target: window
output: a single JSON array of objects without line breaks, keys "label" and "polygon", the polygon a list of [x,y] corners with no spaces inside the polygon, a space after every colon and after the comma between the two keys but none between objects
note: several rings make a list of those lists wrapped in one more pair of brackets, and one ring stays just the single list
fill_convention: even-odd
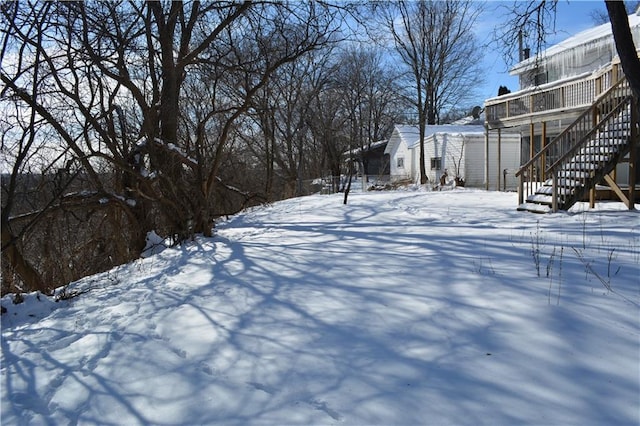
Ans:
[{"label": "window", "polygon": [[537,86],[544,84],[546,84],[548,81],[548,77],[546,72],[542,72],[535,75],[534,76],[534,84]]},{"label": "window", "polygon": [[397,168],[399,169],[404,168],[404,158],[402,157],[398,157],[397,160]]},{"label": "window", "polygon": [[431,160],[431,170],[440,170],[441,168],[441,157],[432,157]]}]

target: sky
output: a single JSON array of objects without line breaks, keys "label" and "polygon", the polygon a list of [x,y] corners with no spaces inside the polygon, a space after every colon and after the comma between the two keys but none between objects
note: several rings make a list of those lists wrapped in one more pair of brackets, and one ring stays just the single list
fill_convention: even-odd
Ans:
[{"label": "sky", "polygon": [[[558,0],[556,23],[556,35],[550,38],[548,45],[557,43],[579,32],[595,26],[591,14],[595,10],[606,11],[604,1],[585,0],[579,1]],[[487,72],[486,82],[479,91],[483,100],[497,96],[499,86],[503,85],[508,87],[512,92],[518,90],[518,78],[509,75],[507,67],[500,53],[496,52],[494,45],[489,47],[483,64]],[[504,15],[504,6],[509,6],[513,2],[487,1],[485,11],[481,16],[477,28],[478,41],[483,44],[491,42],[491,33],[495,26],[499,24]]]},{"label": "sky", "polygon": [[342,194],[305,196],[256,207],[217,224],[214,238],[199,238],[130,263],[72,284],[66,291],[79,296],[57,302],[42,295],[27,294],[23,304],[13,304],[10,296],[3,297],[0,382],[2,424],[13,425],[321,425],[640,425],[640,285],[640,214],[619,203],[597,203],[595,210],[580,202],[568,212],[540,215],[516,211],[517,194],[466,189],[431,191],[413,189],[361,192],[357,181],[345,206]]}]

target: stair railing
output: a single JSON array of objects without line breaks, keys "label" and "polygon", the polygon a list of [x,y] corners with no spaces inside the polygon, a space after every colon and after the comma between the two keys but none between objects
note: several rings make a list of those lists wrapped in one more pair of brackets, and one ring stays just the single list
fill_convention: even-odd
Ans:
[{"label": "stair railing", "polygon": [[[605,116],[620,103],[616,101],[631,94],[631,90],[624,75],[611,87],[594,101],[592,105],[587,109],[571,124],[546,145],[542,140],[542,149],[524,164],[520,168],[515,174],[518,179],[518,192],[519,204],[524,203],[525,198],[534,193],[540,188],[549,177],[549,171],[548,164],[554,164],[569,150],[578,145],[585,143],[585,136],[594,129],[603,116]],[[554,202],[557,193],[554,188]],[[529,143],[535,143],[532,139]]]},{"label": "stair railing", "polygon": [[[601,173],[608,173],[612,170],[604,170],[606,166],[620,150],[621,146],[626,146],[629,137],[630,127],[625,128],[619,118],[626,114],[624,122],[631,123],[631,109],[634,97],[630,93],[620,100],[591,130],[584,135],[580,141],[561,153],[560,157],[546,169],[545,173],[553,179],[552,203],[552,211],[556,212],[560,208],[566,208],[566,204],[574,201],[582,194],[576,193],[577,188],[584,188],[589,187],[597,183],[596,181],[602,179]],[[563,170],[564,166],[570,163],[574,158],[578,164],[573,171]],[[560,146],[564,146],[561,142]]]}]

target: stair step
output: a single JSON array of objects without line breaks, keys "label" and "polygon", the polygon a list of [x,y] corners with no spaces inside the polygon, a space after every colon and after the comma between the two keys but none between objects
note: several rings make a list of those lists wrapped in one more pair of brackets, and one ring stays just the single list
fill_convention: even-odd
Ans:
[{"label": "stair step", "polygon": [[628,109],[621,112],[620,115],[618,115],[614,121],[615,122],[627,122],[627,123],[631,121],[631,114],[629,110]]},{"label": "stair step", "polygon": [[551,207],[545,205],[534,203],[525,202],[525,203],[520,204],[517,209],[519,211],[526,211],[534,213],[538,213],[542,214],[552,212]]},{"label": "stair step", "polygon": [[585,144],[584,143],[584,147],[599,147],[607,149],[616,150],[628,143],[629,137],[628,135],[620,135],[622,136],[610,137],[599,137]]},{"label": "stair step", "polygon": [[[607,122],[598,124],[599,131],[592,135],[590,140],[584,141],[576,148],[574,144],[577,140],[570,142],[561,140],[554,148],[546,152],[546,164],[552,164],[569,149],[576,149],[574,156],[570,159],[563,160],[563,164],[556,171],[557,206],[561,209],[569,208],[573,203],[585,194],[589,187],[596,183],[594,177],[598,176],[613,167],[613,163],[630,142],[632,133],[631,114],[631,106],[627,99],[623,99],[628,104],[614,117],[610,117]],[[538,213],[547,213],[552,211],[553,199],[553,179],[549,179],[532,194],[527,197],[525,202],[519,205],[517,210]],[[617,103],[616,94],[612,93],[608,95],[612,101]],[[629,95],[625,92],[620,92],[620,99]],[[567,129],[577,128],[574,122]]]},{"label": "stair step", "polygon": [[571,159],[572,162],[577,163],[592,163],[599,164],[606,163],[614,154],[578,154]]},{"label": "stair step", "polygon": [[622,120],[618,121],[615,121],[608,126],[606,130],[613,130],[617,131],[622,130],[626,130],[630,129],[630,120]]},{"label": "stair step", "polygon": [[580,149],[577,155],[610,154],[615,154],[617,150],[616,151],[617,146],[607,146],[594,144],[592,145],[588,145]]},{"label": "stair step", "polygon": [[[572,193],[575,188],[582,185],[578,184],[576,185],[563,185],[559,184],[557,190],[559,195],[568,195]],[[553,187],[549,184],[539,188],[534,195],[547,195],[551,196],[553,192]]]},{"label": "stair step", "polygon": [[580,171],[574,170],[563,170],[559,172],[559,178],[565,178],[579,181],[582,180],[587,179],[591,177],[591,173],[589,172]]},{"label": "stair step", "polygon": [[597,133],[594,139],[595,140],[621,139],[624,140],[629,137],[630,133],[630,129],[611,129],[607,130],[604,130]]},{"label": "stair step", "polygon": [[535,193],[527,197],[526,201],[528,202],[537,203],[548,205],[552,205],[552,196],[550,195],[543,194],[539,193]]},{"label": "stair step", "polygon": [[598,154],[583,154],[581,155],[577,155],[571,159],[575,162],[604,162],[608,161],[611,156],[610,155]]},{"label": "stair step", "polygon": [[563,166],[562,170],[572,170],[585,172],[588,171],[594,171],[598,169],[598,165],[593,163],[583,162],[576,162],[572,161],[572,162],[567,163]]},{"label": "stair step", "polygon": [[[565,177],[560,177],[559,175],[557,184],[559,188],[574,188],[582,185],[582,181],[578,179],[574,179]],[[548,179],[540,189],[545,188],[545,191],[547,187],[552,188],[553,183],[552,179]]]}]

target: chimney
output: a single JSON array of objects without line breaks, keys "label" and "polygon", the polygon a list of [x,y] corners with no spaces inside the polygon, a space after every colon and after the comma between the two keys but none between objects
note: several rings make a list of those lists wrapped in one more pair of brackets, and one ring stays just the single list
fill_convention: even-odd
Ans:
[{"label": "chimney", "polygon": [[519,62],[522,62],[523,60],[523,37],[522,30],[519,30],[518,33],[518,38],[519,58]]}]

